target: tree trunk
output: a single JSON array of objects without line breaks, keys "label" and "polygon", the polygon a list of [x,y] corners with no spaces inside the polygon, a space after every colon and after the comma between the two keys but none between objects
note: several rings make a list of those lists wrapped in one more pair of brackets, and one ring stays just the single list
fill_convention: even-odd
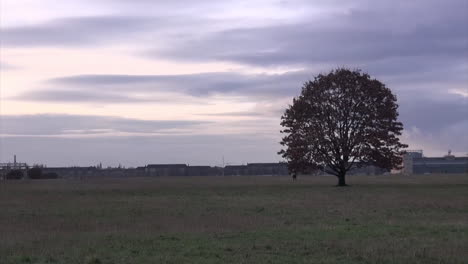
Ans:
[{"label": "tree trunk", "polygon": [[338,177],[338,182],[337,186],[349,186],[346,183],[345,178],[345,174],[343,173],[341,174],[340,174],[336,177]]}]

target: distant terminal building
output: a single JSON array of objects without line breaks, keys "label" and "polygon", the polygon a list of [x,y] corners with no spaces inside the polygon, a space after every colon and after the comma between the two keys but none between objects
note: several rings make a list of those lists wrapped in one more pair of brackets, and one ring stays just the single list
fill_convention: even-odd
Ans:
[{"label": "distant terminal building", "polygon": [[363,165],[357,164],[347,173],[350,175],[381,175],[385,174],[390,173],[390,170],[378,167],[379,166],[371,165]]},{"label": "distant terminal building", "polygon": [[442,157],[425,157],[422,150],[410,150],[404,155],[403,160],[403,168],[402,172],[406,174],[468,174],[468,157],[456,157],[452,155],[450,149],[448,154]]},{"label": "distant terminal building", "polygon": [[247,175],[248,173],[247,166],[245,165],[228,165],[224,167],[224,175],[227,176],[236,176]]},{"label": "distant terminal building", "polygon": [[284,163],[251,163],[246,165],[228,165],[223,168],[222,167],[200,166],[189,166],[185,164],[151,164],[146,166],[145,172],[146,176],[223,176],[221,175],[230,176],[261,175],[287,175],[288,173],[287,165]]},{"label": "distant terminal building", "polygon": [[186,174],[187,169],[187,165],[185,164],[151,164],[146,166],[146,175],[149,176],[185,176]]},{"label": "distant terminal building", "polygon": [[145,176],[213,176],[222,175],[222,168],[217,167],[203,166],[189,166],[185,164],[150,164],[145,167]]},{"label": "distant terminal building", "polygon": [[186,172],[186,176],[217,176],[222,175],[222,168],[217,167],[205,166],[187,166]]},{"label": "distant terminal building", "polygon": [[250,175],[272,175],[270,176],[277,175],[289,175],[287,163],[283,163],[279,162],[280,163],[251,163],[247,164],[247,168],[249,176]]},{"label": "distant terminal building", "polygon": [[131,168],[104,168],[97,166],[79,167],[76,166],[72,167],[43,167],[42,170],[43,173],[52,173],[57,174],[58,178],[69,179],[75,179],[98,178],[108,178],[131,177],[146,176],[145,167]]},{"label": "distant terminal building", "polygon": [[96,167],[51,167],[49,168],[42,168],[43,173],[55,173],[61,178],[70,179],[74,178],[91,177],[97,176],[99,171]]},{"label": "distant terminal building", "polygon": [[284,175],[288,175],[288,168],[286,163],[280,163],[249,163],[246,165],[231,165],[225,166],[224,171],[224,175],[227,176],[256,175],[265,176]]},{"label": "distant terminal building", "polygon": [[[390,174],[391,171],[377,166],[363,163],[362,163],[357,162],[352,165],[351,169],[347,172],[347,175],[379,175]],[[312,171],[307,173],[307,174],[316,175],[332,175],[324,171],[326,171],[331,171],[333,170],[328,167],[323,171],[321,170]]]},{"label": "distant terminal building", "polygon": [[[275,163],[249,163],[245,165],[228,165],[224,167],[198,166],[190,166],[186,164],[151,164],[135,168],[124,168],[120,167],[114,168],[102,168],[102,165],[85,167],[41,167],[43,174],[55,174],[57,178],[73,179],[109,178],[128,177],[155,177],[200,176],[268,176],[289,175],[287,163],[281,162]],[[407,174],[428,174],[432,173],[436,174],[468,174],[468,157],[456,157],[450,153],[442,157],[425,157],[421,149],[417,151],[407,151],[403,158],[403,169],[399,172]],[[349,172],[349,175],[379,175],[391,173],[390,171],[372,165],[356,163]],[[16,162],[16,158],[14,162],[0,164],[0,179],[7,179],[8,172],[14,170],[21,170],[26,176],[27,164]],[[312,171],[304,174],[307,175],[326,175],[326,173],[321,171]]]}]

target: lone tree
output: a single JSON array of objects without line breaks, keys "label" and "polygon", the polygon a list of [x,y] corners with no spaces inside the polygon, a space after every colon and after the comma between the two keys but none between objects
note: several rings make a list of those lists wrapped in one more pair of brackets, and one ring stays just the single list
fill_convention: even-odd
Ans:
[{"label": "lone tree", "polygon": [[285,134],[281,142],[285,148],[279,152],[286,160],[291,173],[295,173],[318,170],[338,177],[338,186],[346,186],[345,177],[348,171],[356,167],[372,165],[387,169],[398,168],[402,161],[403,149],[408,146],[399,142],[399,137],[403,128],[402,123],[397,121],[398,114],[397,109],[396,96],[382,83],[359,70],[351,70],[344,68],[338,68],[325,75],[321,74],[303,85],[301,94],[295,98],[282,117],[281,125],[285,128],[280,132]]}]

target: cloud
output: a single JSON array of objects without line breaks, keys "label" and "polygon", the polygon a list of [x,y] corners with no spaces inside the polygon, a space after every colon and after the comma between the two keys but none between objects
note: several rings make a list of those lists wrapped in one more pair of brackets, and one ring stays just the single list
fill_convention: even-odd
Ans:
[{"label": "cloud", "polygon": [[211,104],[200,98],[196,98],[189,96],[180,95],[176,97],[170,89],[155,89],[155,87],[149,87],[144,85],[140,86],[130,83],[115,83],[115,85],[106,85],[102,86],[98,84],[93,84],[78,86],[71,85],[67,87],[61,86],[63,88],[39,88],[6,98],[7,100],[53,103],[64,103],[87,104],[93,105],[98,104],[105,105],[114,104],[152,104],[156,103],[161,104]]},{"label": "cloud", "polygon": [[240,111],[238,112],[231,112],[213,113],[205,113],[199,114],[197,115],[204,116],[225,117],[259,117],[264,115],[264,113],[257,112],[251,111]]},{"label": "cloud", "polygon": [[163,31],[171,22],[171,18],[156,18],[132,16],[110,16],[103,16],[69,17],[52,20],[44,23],[25,26],[10,27],[2,28],[0,32],[2,36],[2,45],[7,47],[14,46],[70,46],[95,45],[107,43],[128,43],[133,41],[138,42],[134,39],[141,34],[145,35],[150,33],[154,37],[158,36],[158,31]]},{"label": "cloud", "polygon": [[463,97],[468,97],[468,89],[452,89],[448,91],[450,92],[450,93],[462,96]]},{"label": "cloud", "polygon": [[86,75],[61,78],[52,80],[59,84],[81,85],[92,84],[106,86],[123,84],[124,85],[147,85],[147,88],[142,87],[141,89],[147,91],[175,91],[194,96],[204,96],[216,94],[246,95],[281,96],[289,96],[297,93],[300,85],[310,78],[306,72],[298,71],[279,74],[243,74],[232,72],[221,72],[180,75],[151,75],[147,76],[127,75]]},{"label": "cloud", "polygon": [[55,114],[39,114],[35,115],[3,115],[0,119],[0,134],[7,136],[23,136],[27,135],[44,136],[91,135],[107,134],[106,135],[131,133],[144,134],[150,135],[160,133],[164,134],[169,132],[173,133],[191,129],[200,125],[210,123],[205,121],[171,120],[142,120],[108,116],[91,116],[77,115]]},{"label": "cloud", "polygon": [[435,56],[456,59],[460,56],[467,56],[466,46],[468,39],[465,33],[468,28],[466,24],[446,25],[421,26],[408,32],[389,32],[381,28],[360,28],[356,24],[352,28],[344,27],[320,27],[311,23],[304,24],[282,25],[277,25],[261,28],[252,28],[236,29],[214,33],[204,38],[183,43],[149,53],[157,57],[164,57],[181,60],[204,61],[208,60],[221,61],[229,61],[252,65],[265,66],[292,65],[307,65],[321,63],[340,63],[344,64],[374,61],[396,57]]},{"label": "cloud", "polygon": [[468,122],[468,99],[458,95],[436,93],[432,95],[422,94],[419,92],[415,91],[405,93],[404,96],[400,96],[399,104],[400,106],[400,115],[403,122],[408,127],[416,127],[424,132],[437,133],[448,127],[452,126],[460,122]]},{"label": "cloud", "polygon": [[2,61],[0,61],[0,71],[7,71],[20,69],[16,66],[8,63],[6,63]]},{"label": "cloud", "polygon": [[[97,97],[108,90],[117,91],[128,97],[116,98],[124,101],[130,98],[130,93],[141,92],[148,94],[154,94],[171,91],[198,98],[203,98],[209,101],[209,97],[219,95],[232,96],[241,100],[255,102],[255,107],[249,111],[241,112],[237,111],[200,114],[207,117],[252,117],[265,118],[275,116],[279,118],[292,97],[298,95],[302,84],[312,78],[304,71],[299,71],[280,74],[249,74],[227,73],[211,73],[180,75],[78,75],[52,79],[48,83],[62,87],[62,90],[54,91],[47,90],[37,91],[25,98],[39,101],[52,98],[57,101],[78,100],[90,100],[92,94],[96,94],[94,101],[104,103],[117,100],[113,98]],[[396,90],[400,106],[400,116],[406,127],[414,127],[432,133],[438,133],[442,127],[447,127],[463,120],[467,120],[468,112],[466,97],[451,93],[443,88],[429,89],[426,83],[421,86],[403,87]],[[72,99],[59,97],[62,93],[70,95]],[[80,94],[91,94],[89,98]],[[165,101],[164,97],[158,100]],[[423,118],[420,114],[425,113]],[[431,116],[429,120],[426,116]]]},{"label": "cloud", "polygon": [[[148,52],[143,52],[144,56],[159,59],[163,58],[190,62],[225,61],[264,67],[274,66],[331,64],[337,66],[352,64],[369,66],[370,70],[385,61],[393,60],[393,65],[400,65],[399,69],[418,71],[411,59],[417,62],[423,59],[429,62],[446,62],[451,61],[453,65],[466,61],[468,40],[467,32],[468,28],[467,3],[463,0],[452,0],[441,2],[436,0],[398,1],[377,1],[361,0],[351,4],[346,1],[334,1],[330,4],[325,1],[281,1],[267,4],[268,6],[290,10],[295,10],[299,19],[272,19],[260,26],[250,16],[245,24],[233,19],[212,18],[214,14],[198,11],[206,7],[216,6],[215,10],[231,7],[240,8],[247,3],[204,1],[191,6],[187,1],[173,3],[169,1],[133,1],[109,0],[104,3],[112,7],[123,5],[127,7],[125,15],[114,15],[60,18],[36,25],[2,28],[2,44],[6,46],[58,46],[97,45],[105,43],[132,43]],[[257,1],[251,5],[261,7],[266,5],[263,1]],[[300,15],[299,8],[308,11],[311,15]],[[158,9],[157,15],[149,15],[146,11]],[[183,14],[175,11],[180,9],[184,10]],[[166,12],[173,16],[163,15]],[[412,65],[405,66],[409,61]],[[138,50],[135,54],[141,54]]]},{"label": "cloud", "polygon": [[453,153],[458,156],[464,156],[468,154],[468,135],[465,133],[468,129],[468,120],[464,120],[442,127],[435,131],[423,130],[416,127],[407,127],[403,134],[402,140],[410,143],[410,149],[423,149],[426,156],[441,156],[447,153],[447,150],[452,150]]},{"label": "cloud", "polygon": [[[412,1],[408,3],[359,1],[355,7],[321,17],[310,16],[298,22],[285,21],[264,26],[240,27],[194,36],[189,40],[185,39],[162,48],[154,48],[146,54],[155,58],[162,57],[175,60],[194,62],[217,61],[226,61],[262,67],[297,65],[307,67],[313,65],[331,65],[335,66],[354,65],[383,74],[414,75],[438,69],[452,71],[461,64],[465,64],[468,57],[468,21],[466,1],[454,0],[442,3],[438,1]],[[299,1],[303,5],[308,6],[303,2]],[[284,5],[289,6],[287,1]]]},{"label": "cloud", "polygon": [[111,103],[115,104],[119,103],[123,103],[127,104],[132,103],[152,103],[160,101],[162,102],[162,100],[154,99],[143,97],[139,98],[129,95],[105,92],[94,91],[72,90],[66,90],[48,89],[50,90],[33,91],[29,92],[10,98],[14,100],[37,101],[51,102],[72,103]]},{"label": "cloud", "polygon": [[[20,100],[58,102],[89,102],[112,103],[153,102],[167,102],[168,93],[176,93],[201,99],[216,95],[225,95],[264,98],[270,98],[287,97],[295,95],[300,91],[300,85],[311,78],[306,72],[299,71],[280,74],[244,74],[228,72],[173,75],[80,75],[57,78],[49,80],[46,84],[54,88],[39,89],[19,95],[11,99]],[[185,102],[189,99],[171,95],[170,103]],[[143,92],[144,96],[137,96]],[[191,100],[195,104],[198,100]]]}]

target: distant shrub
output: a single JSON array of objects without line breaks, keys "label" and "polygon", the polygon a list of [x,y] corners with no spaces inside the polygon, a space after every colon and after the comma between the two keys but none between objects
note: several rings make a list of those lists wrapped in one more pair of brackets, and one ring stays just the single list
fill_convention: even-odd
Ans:
[{"label": "distant shrub", "polygon": [[29,178],[32,179],[41,179],[42,177],[42,169],[38,167],[34,167],[30,169],[29,169],[27,173]]},{"label": "distant shrub", "polygon": [[20,170],[12,170],[8,172],[6,176],[6,179],[15,180],[22,179],[24,175],[22,171]]}]

